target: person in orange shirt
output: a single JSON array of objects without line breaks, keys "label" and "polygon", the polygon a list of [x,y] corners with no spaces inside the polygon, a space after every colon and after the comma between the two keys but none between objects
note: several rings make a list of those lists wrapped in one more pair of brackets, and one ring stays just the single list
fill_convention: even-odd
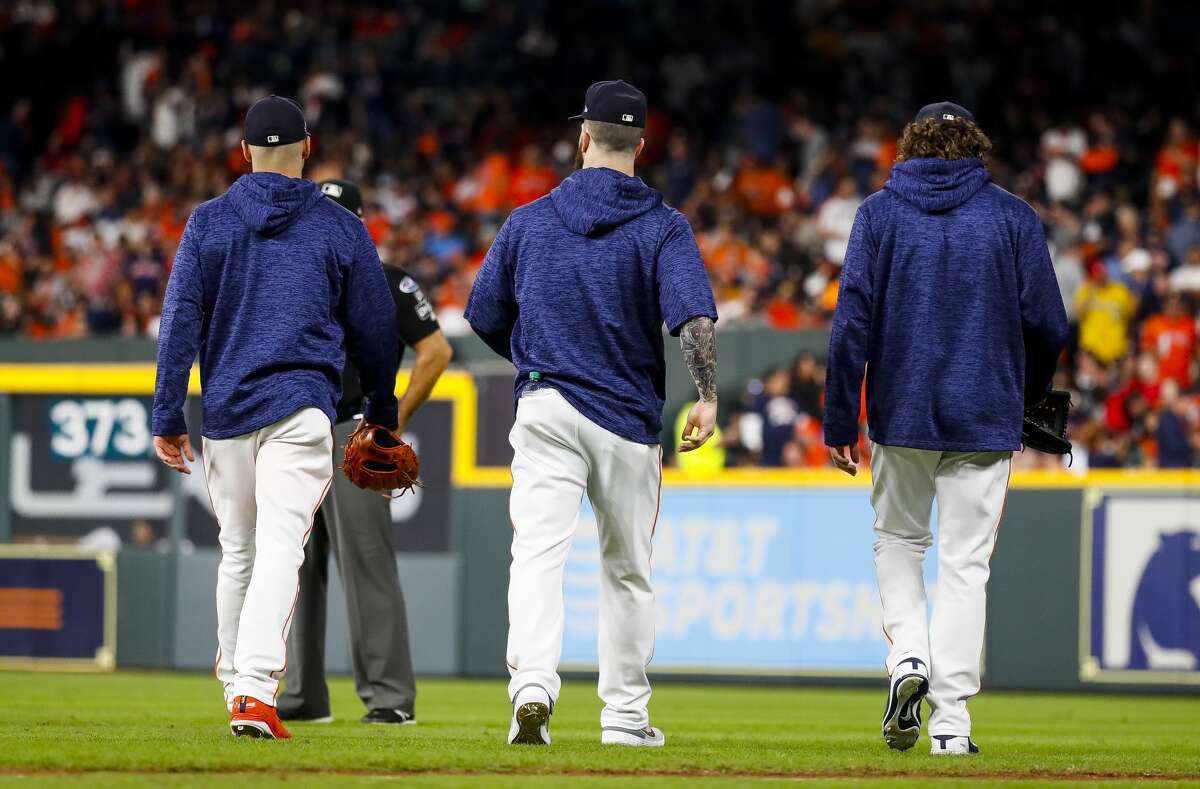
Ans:
[{"label": "person in orange shirt", "polygon": [[385,245],[389,231],[391,230],[391,222],[387,214],[383,211],[373,210],[364,217],[364,223],[373,242],[377,247]]},{"label": "person in orange shirt", "polygon": [[759,216],[776,216],[794,205],[795,197],[792,185],[781,168],[759,163],[748,158],[735,179],[734,190],[738,197],[748,210]]},{"label": "person in orange shirt", "polygon": [[540,150],[536,145],[528,144],[521,151],[520,162],[513,172],[509,187],[509,203],[514,208],[533,201],[549,193],[559,181],[557,174],[554,169],[546,164]]},{"label": "person in orange shirt", "polygon": [[1182,118],[1173,118],[1169,123],[1165,141],[1156,158],[1156,170],[1158,175],[1180,181],[1191,181],[1194,177],[1194,170],[1200,157],[1200,142]]},{"label": "person in orange shirt", "polygon": [[823,440],[823,429],[819,420],[805,413],[801,413],[796,420],[794,438],[784,450],[784,465],[795,467],[823,468],[829,464],[828,453]]},{"label": "person in orange shirt", "polygon": [[508,208],[510,169],[508,157],[504,152],[493,152],[485,157],[477,166],[472,174],[476,189],[465,207],[477,214],[486,215],[497,215]]},{"label": "person in orange shirt", "polygon": [[1142,333],[1142,348],[1155,354],[1158,359],[1160,378],[1175,380],[1183,390],[1191,385],[1191,358],[1196,345],[1196,323],[1182,294],[1174,292],[1167,295],[1163,312],[1150,317],[1144,325]]},{"label": "person in orange shirt", "polygon": [[771,261],[735,232],[733,224],[727,219],[723,219],[714,230],[703,234],[697,239],[705,265],[717,280],[727,282],[738,281],[750,284],[755,284],[765,281],[770,274]]}]

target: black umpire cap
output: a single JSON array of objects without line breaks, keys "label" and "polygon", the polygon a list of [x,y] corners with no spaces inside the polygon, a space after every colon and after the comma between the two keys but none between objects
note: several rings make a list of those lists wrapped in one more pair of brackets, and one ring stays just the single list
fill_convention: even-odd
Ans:
[{"label": "black umpire cap", "polygon": [[324,195],[361,218],[364,212],[362,194],[357,185],[350,181],[339,179],[331,179],[320,182],[318,186]]},{"label": "black umpire cap", "polygon": [[917,113],[913,123],[918,123],[930,119],[944,121],[962,119],[973,123],[975,119],[972,113],[958,104],[943,101],[923,106]]},{"label": "black umpire cap", "polygon": [[644,129],[647,111],[646,97],[639,89],[622,80],[599,81],[591,85],[586,92],[583,111],[567,120],[591,120]]},{"label": "black umpire cap", "polygon": [[244,139],[250,146],[273,147],[295,143],[308,137],[307,126],[301,106],[295,100],[275,95],[271,95],[255,102],[247,112],[244,127]]}]

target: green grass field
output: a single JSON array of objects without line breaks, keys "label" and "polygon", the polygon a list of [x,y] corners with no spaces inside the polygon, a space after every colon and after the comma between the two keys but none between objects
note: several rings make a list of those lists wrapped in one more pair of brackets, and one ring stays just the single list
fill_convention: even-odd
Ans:
[{"label": "green grass field", "polygon": [[600,705],[590,683],[568,683],[552,723],[553,745],[550,749],[505,746],[509,710],[502,681],[427,680],[420,684],[417,727],[365,726],[357,722],[363,711],[347,679],[332,682],[335,724],[294,724],[292,741],[235,740],[229,735],[216,681],[206,675],[122,672],[111,676],[0,673],[0,782],[23,786],[229,786],[253,779],[253,787],[371,785],[395,779],[414,787],[486,786],[490,787],[679,786],[711,787],[770,786],[799,781],[894,786],[900,776],[945,786],[1076,781],[1118,784],[1146,778],[1200,786],[1200,703],[1194,698],[986,693],[974,702],[975,736],[984,752],[977,757],[948,759],[929,756],[927,739],[906,753],[888,751],[878,734],[883,694],[870,690],[658,684],[651,707],[654,722],[668,734],[666,749],[601,748],[597,721]]}]

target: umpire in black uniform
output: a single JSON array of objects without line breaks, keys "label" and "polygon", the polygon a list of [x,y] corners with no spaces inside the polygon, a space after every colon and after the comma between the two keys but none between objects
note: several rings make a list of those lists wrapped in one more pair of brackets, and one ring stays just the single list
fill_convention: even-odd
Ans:
[{"label": "umpire in black uniform", "polygon": [[[408,638],[406,612],[396,566],[389,501],[376,493],[356,488],[342,473],[335,473],[331,489],[316,515],[300,574],[300,587],[288,643],[288,660],[284,675],[285,689],[277,701],[281,719],[332,722],[328,691],[323,674],[329,553],[333,550],[347,599],[354,676],[358,694],[368,709],[363,723],[415,723],[415,687]],[[416,358],[409,384],[399,403],[399,432],[427,398],[453,353],[438,325],[433,308],[414,279],[400,269],[385,265],[385,272],[396,307],[402,357],[406,346],[413,348]],[[340,469],[344,444],[356,426],[362,410],[362,390],[357,371],[348,362],[343,374],[343,397],[337,408],[334,465]],[[360,217],[364,214],[361,192],[352,182],[330,179],[319,184],[325,195]]]}]

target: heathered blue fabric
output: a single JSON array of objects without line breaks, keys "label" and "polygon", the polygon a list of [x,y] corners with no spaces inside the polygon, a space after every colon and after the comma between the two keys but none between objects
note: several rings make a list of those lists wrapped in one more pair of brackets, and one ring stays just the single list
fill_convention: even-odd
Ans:
[{"label": "heathered blue fabric", "polygon": [[204,435],[215,440],[242,435],[273,423],[304,407],[318,407],[334,420],[347,348],[362,374],[364,391],[371,394],[367,418],[390,427],[396,425],[395,377],[398,349],[393,303],[379,258],[362,221],[324,196],[313,182],[260,171],[240,177],[224,195],[197,206],[187,222],[166,289],[158,345],[158,366],[152,422],[155,436],[186,433],[183,411],[190,368],[199,351]]},{"label": "heathered blue fabric", "polygon": [[880,444],[948,451],[1002,451],[1019,449],[1024,404],[1042,399],[1068,332],[1065,312],[1038,215],[1028,204],[992,183],[981,160],[914,159],[895,166],[885,188],[866,199],[857,214],[843,268],[830,345],[825,402],[825,441],[832,447],[855,442],[865,364],[870,438]]},{"label": "heathered blue fabric", "polygon": [[699,316],[717,317],[711,287],[691,227],[683,215],[663,203],[661,195],[639,179],[607,168],[585,168],[574,173],[546,196],[514,211],[500,230],[478,274],[465,313],[476,334],[517,367],[516,398],[530,383],[528,374],[535,371],[589,420],[630,441],[659,444],[665,384],[663,322],[674,336],[689,319]]}]

